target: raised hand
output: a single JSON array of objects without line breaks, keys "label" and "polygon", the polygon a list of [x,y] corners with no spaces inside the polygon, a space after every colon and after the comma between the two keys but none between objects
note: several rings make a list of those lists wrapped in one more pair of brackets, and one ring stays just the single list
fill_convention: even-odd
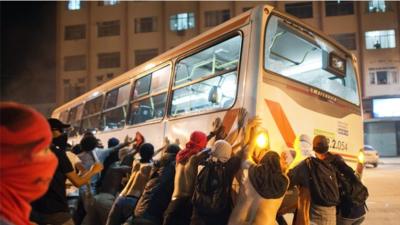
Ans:
[{"label": "raised hand", "polygon": [[92,165],[90,170],[95,173],[98,173],[102,171],[103,169],[103,165],[100,163],[97,162]]}]

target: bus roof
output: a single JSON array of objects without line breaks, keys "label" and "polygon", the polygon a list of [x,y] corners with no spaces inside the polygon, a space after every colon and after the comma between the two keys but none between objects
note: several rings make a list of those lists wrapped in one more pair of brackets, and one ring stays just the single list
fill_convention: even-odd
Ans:
[{"label": "bus roof", "polygon": [[55,109],[52,116],[72,107],[76,106],[86,100],[90,100],[92,95],[97,92],[103,92],[108,91],[128,81],[133,78],[150,70],[168,61],[176,58],[183,54],[184,54],[224,34],[232,31],[249,23],[252,15],[261,11],[265,11],[273,12],[280,16],[296,23],[310,31],[322,37],[327,40],[336,47],[352,57],[353,60],[356,60],[355,56],[344,47],[336,42],[337,41],[327,35],[323,34],[321,31],[306,24],[293,16],[277,11],[270,5],[260,5],[237,16],[187,41],[167,51],[144,63],[139,65],[109,81],[64,104]]},{"label": "bus roof", "polygon": [[[90,99],[91,95],[97,92],[102,92],[110,90],[115,87],[128,81],[134,77],[143,73],[163,63],[173,59],[195,48],[200,46],[205,43],[223,34],[227,33],[245,25],[250,22],[250,17],[254,9],[245,12],[193,38],[167,51],[144,63],[137,66],[132,69],[101,85],[70,101],[58,107],[53,111],[53,115],[61,112],[62,111],[75,106],[84,101]],[[145,68],[151,66],[150,68]]]}]

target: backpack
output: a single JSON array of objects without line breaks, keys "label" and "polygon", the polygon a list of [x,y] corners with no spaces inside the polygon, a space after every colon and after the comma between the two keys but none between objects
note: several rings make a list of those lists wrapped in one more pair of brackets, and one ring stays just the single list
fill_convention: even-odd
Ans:
[{"label": "backpack", "polygon": [[193,206],[199,214],[206,215],[213,215],[218,214],[224,211],[228,207],[230,207],[231,201],[231,188],[229,184],[229,178],[227,177],[226,168],[223,163],[217,162],[207,161],[204,167],[198,175],[196,179],[195,188],[194,193],[192,199]]},{"label": "backpack", "polygon": [[337,175],[340,194],[341,203],[349,204],[353,206],[359,206],[364,205],[369,195],[367,187],[358,179],[350,179],[352,178],[346,176],[338,170]]},{"label": "backpack", "polygon": [[338,184],[336,174],[336,169],[329,163],[319,159],[310,157],[306,159],[306,163],[309,169],[310,181],[309,185],[312,202],[318,205],[329,207],[338,205],[340,202],[340,197]]}]

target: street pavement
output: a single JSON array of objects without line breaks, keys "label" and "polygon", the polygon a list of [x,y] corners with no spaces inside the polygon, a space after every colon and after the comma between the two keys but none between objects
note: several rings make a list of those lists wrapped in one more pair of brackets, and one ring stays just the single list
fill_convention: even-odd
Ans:
[{"label": "street pavement", "polygon": [[363,181],[368,188],[370,196],[367,201],[367,205],[369,209],[367,213],[364,225],[400,225],[400,157],[395,158],[381,158],[377,168],[365,168],[363,177]]}]

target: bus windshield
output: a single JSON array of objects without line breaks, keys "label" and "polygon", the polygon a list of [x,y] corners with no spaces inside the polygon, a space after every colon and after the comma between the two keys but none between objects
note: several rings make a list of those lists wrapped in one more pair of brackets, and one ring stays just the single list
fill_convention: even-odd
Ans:
[{"label": "bus windshield", "polygon": [[351,58],[342,51],[316,35],[288,21],[273,15],[268,22],[265,36],[264,67],[268,70],[283,76],[329,93],[359,106],[359,101],[357,83],[354,67]]}]

